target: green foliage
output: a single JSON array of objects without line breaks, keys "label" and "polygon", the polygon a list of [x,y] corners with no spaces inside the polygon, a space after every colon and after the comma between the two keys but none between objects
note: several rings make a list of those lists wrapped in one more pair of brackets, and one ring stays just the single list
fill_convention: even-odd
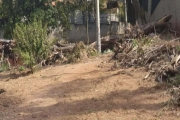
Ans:
[{"label": "green foliage", "polygon": [[25,67],[23,66],[19,66],[18,70],[20,71],[24,71],[25,69]]},{"label": "green foliage", "polygon": [[[46,25],[50,33],[54,28],[61,27],[65,29],[69,29],[70,27],[69,18],[69,14],[75,11],[76,10],[82,10],[83,12],[87,10],[93,13],[95,9],[94,5],[95,5],[94,1],[88,2],[84,0],[74,0],[72,3],[64,1],[65,2],[59,2],[55,0],[6,0],[2,0],[2,2],[0,5],[0,18],[5,20],[4,21],[6,22],[0,23],[3,26],[5,31],[4,36],[6,38],[11,39],[13,35],[13,31],[15,27],[15,25],[23,22],[24,23],[28,23],[34,21],[34,19],[38,19],[41,20],[43,25],[47,24]],[[100,9],[103,9],[104,5],[103,7],[104,0],[100,0]],[[56,6],[52,5],[52,1],[56,2]]]},{"label": "green foliage", "polygon": [[103,54],[106,54],[114,52],[110,49],[108,49],[104,51]]},{"label": "green foliage", "polygon": [[22,57],[24,64],[28,66],[31,70],[32,72],[34,71],[33,69],[34,65],[41,62],[42,60],[47,58],[49,50],[50,44],[50,43],[47,39],[47,29],[46,25],[45,27],[42,26],[42,22],[40,21],[36,21],[28,24],[23,23],[19,24],[16,24],[14,31],[14,38],[17,42],[17,47],[18,48],[14,49],[16,53],[20,55]]},{"label": "green foliage", "polygon": [[56,17],[56,21],[57,19],[56,23],[58,23],[57,26],[61,26],[60,25],[64,28],[69,28],[70,27],[69,20],[69,15],[73,10],[74,12],[74,7],[70,4],[65,4],[62,2],[58,2],[56,6],[56,8],[57,14],[53,17]]},{"label": "green foliage", "polygon": [[49,31],[57,27],[61,26],[67,28],[69,27],[69,23],[68,19],[69,13],[70,12],[68,9],[67,4],[64,4],[58,1],[56,6],[53,6],[51,2],[56,0],[2,0],[2,2],[0,5],[0,18],[5,20],[6,21],[0,24],[4,27],[5,32],[4,37],[10,39],[12,38],[13,32],[14,29],[16,24],[21,23],[28,23],[34,21],[34,19],[38,19],[41,20],[43,25],[47,24],[47,26],[49,29]]},{"label": "green foliage", "polygon": [[180,46],[176,46],[176,50],[179,54],[180,52]]},{"label": "green foliage", "polygon": [[8,64],[9,63],[3,62],[0,67],[0,72],[2,72],[8,70],[9,67]]},{"label": "green foliage", "polygon": [[142,47],[146,45],[150,45],[152,43],[152,39],[147,37],[143,37],[143,38],[139,40],[140,39],[133,39],[132,43],[134,48],[135,47],[141,46]]}]

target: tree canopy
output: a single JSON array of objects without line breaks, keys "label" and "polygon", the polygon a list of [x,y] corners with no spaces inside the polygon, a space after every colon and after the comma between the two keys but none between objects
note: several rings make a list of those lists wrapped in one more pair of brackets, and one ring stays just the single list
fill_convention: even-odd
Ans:
[{"label": "tree canopy", "polygon": [[5,38],[12,38],[12,34],[14,27],[15,29],[15,24],[23,22],[26,23],[32,22],[36,19],[40,20],[44,23],[42,24],[46,24],[51,28],[55,28],[61,25],[64,27],[67,27],[68,25],[68,16],[69,12],[68,7],[71,7],[67,5],[69,4],[65,4],[62,2],[57,2],[56,6],[51,3],[56,0],[2,0],[2,2],[0,6],[0,19],[4,21],[3,24],[2,24],[5,30]]},{"label": "tree canopy", "polygon": [[[43,25],[47,24],[47,28],[53,29],[58,27],[61,26],[65,28],[68,28],[69,26],[69,22],[68,17],[69,19],[69,13],[70,13],[78,9],[79,10],[86,11],[87,7],[87,1],[83,0],[77,0],[61,2],[56,0],[1,0],[0,7],[0,22],[4,29],[5,30],[4,37],[10,39],[12,38],[13,30],[14,29],[16,24],[21,22],[26,23],[32,22],[35,20],[41,20]],[[89,11],[93,11],[94,6],[93,8],[94,3],[93,0],[88,4],[88,7]],[[102,4],[104,0],[100,0],[100,5],[101,7],[104,5]],[[51,4],[54,3],[56,4]]]}]

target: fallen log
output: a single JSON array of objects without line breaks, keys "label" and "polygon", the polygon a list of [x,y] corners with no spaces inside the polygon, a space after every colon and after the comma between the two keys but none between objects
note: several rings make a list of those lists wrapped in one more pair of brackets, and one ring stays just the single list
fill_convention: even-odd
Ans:
[{"label": "fallen log", "polygon": [[158,33],[163,31],[165,28],[169,28],[169,26],[170,22],[169,22],[172,17],[172,15],[168,15],[162,18],[156,22],[146,25],[143,30],[143,35],[147,35],[151,33],[155,33],[158,32]]},{"label": "fallen log", "polygon": [[169,22],[172,17],[172,15],[167,15],[157,21],[157,23],[162,23]]},{"label": "fallen log", "polygon": [[139,25],[136,25],[132,27],[128,28],[126,28],[125,33],[126,33],[124,37],[127,38],[139,38],[145,35],[148,35],[152,33],[161,33],[164,29],[168,28],[170,32],[171,31],[173,31],[170,28],[170,20],[172,17],[172,15],[168,15],[166,16],[165,16],[159,20],[155,22],[150,23],[143,26]]}]

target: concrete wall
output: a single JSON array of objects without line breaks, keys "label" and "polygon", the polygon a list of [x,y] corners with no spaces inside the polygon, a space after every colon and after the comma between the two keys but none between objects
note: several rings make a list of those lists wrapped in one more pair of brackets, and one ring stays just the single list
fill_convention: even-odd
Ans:
[{"label": "concrete wall", "polygon": [[[72,24],[72,29],[68,31],[67,36],[67,40],[71,41],[72,42],[85,41],[86,43],[87,38],[86,29],[87,28],[83,25]],[[90,23],[89,26],[89,38],[90,42],[94,42],[96,39],[96,27],[95,23]],[[123,25],[120,24],[120,26],[118,22],[112,22],[111,29],[111,35],[117,35],[119,32],[119,34],[122,33],[123,30],[121,29],[120,28],[121,25],[123,29]],[[101,24],[101,37],[105,37],[105,36],[109,35],[110,31],[110,24]]]},{"label": "concrete wall", "polygon": [[161,0],[155,10],[150,18],[150,20],[151,22],[159,20],[161,18],[166,15],[171,15],[173,16],[170,22],[172,23],[172,28],[175,30],[180,31],[180,6],[179,8],[180,4],[180,0]]},{"label": "concrete wall", "polygon": [[[87,19],[86,15],[83,15],[83,12],[79,10],[75,10],[77,11],[73,11],[75,12],[69,15],[69,20],[71,24],[85,24],[87,20]],[[108,24],[111,22],[109,21],[118,22],[119,20],[119,16],[118,18],[117,14],[111,14],[103,13],[105,14],[100,14],[100,22],[104,24]],[[91,23],[95,23],[95,14],[91,13],[89,13],[88,17],[88,21]]]}]

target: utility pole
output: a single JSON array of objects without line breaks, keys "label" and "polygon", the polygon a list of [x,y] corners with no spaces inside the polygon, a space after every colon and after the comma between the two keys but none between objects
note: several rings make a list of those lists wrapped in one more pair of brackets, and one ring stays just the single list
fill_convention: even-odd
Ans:
[{"label": "utility pole", "polygon": [[99,0],[95,0],[96,2],[96,36],[97,44],[98,52],[101,53],[101,44],[100,33],[101,35],[100,30],[100,17],[99,4]]}]

